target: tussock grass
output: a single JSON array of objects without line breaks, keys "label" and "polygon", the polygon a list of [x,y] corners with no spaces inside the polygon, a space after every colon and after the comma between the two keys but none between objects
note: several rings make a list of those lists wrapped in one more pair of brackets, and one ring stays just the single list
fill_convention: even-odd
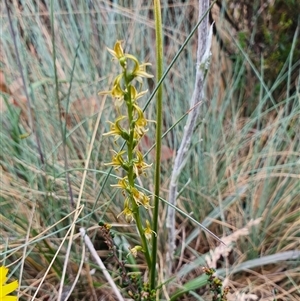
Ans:
[{"label": "tussock grass", "polygon": [[[122,210],[122,202],[109,185],[116,180],[113,174],[104,182],[108,170],[103,164],[110,160],[111,141],[101,135],[108,130],[107,117],[115,114],[111,101],[97,96],[98,91],[107,90],[115,67],[106,49],[118,39],[125,40],[125,51],[129,50],[143,61],[155,62],[153,7],[141,1],[92,1],[54,1],[54,22],[58,87],[54,76],[50,14],[50,1],[38,2],[28,0],[18,6],[10,4],[14,31],[25,80],[21,79],[5,7],[1,4],[1,93],[1,199],[1,261],[14,267],[13,273],[21,282],[20,300],[30,300],[36,292],[41,301],[46,296],[55,301],[58,294],[64,261],[68,257],[68,266],[63,295],[67,295],[73,283],[76,284],[70,300],[114,300],[106,281],[84,249],[78,233],[80,227],[84,227],[117,284],[120,280],[117,262],[111,258],[97,225],[100,220],[112,224],[117,243],[125,258],[128,251],[128,246],[136,241],[132,227],[116,217]],[[265,300],[297,300],[300,295],[299,245],[300,235],[300,135],[300,90],[298,82],[289,83],[290,73],[298,67],[295,63],[281,71],[274,83],[265,85],[263,71],[256,70],[245,52],[238,48],[238,42],[233,40],[232,45],[238,58],[233,65],[215,42],[213,46],[213,60],[208,82],[208,96],[202,106],[201,119],[194,135],[187,165],[180,178],[181,190],[177,205],[220,237],[232,235],[248,225],[251,220],[261,219],[259,224],[249,228],[249,233],[232,242],[231,251],[217,260],[217,273],[226,279],[232,301],[244,292]],[[173,271],[178,277],[169,283],[169,291],[163,287],[163,300],[179,288],[184,293],[193,287],[193,295],[182,295],[179,300],[197,300],[207,298],[208,290],[202,286],[202,266],[207,265],[204,254],[216,248],[216,242],[196,228],[188,219],[178,214],[177,257]],[[172,127],[188,109],[194,82],[195,58],[195,44],[192,40],[182,54],[164,83],[164,132]],[[197,1],[181,4],[162,1],[165,42],[166,65],[170,62],[196,21]],[[164,283],[165,254],[166,250],[164,232],[165,210],[162,206],[159,239],[159,275]],[[165,136],[163,144],[176,151],[181,139],[184,119]],[[162,162],[162,197],[166,198],[172,164],[171,159]],[[272,102],[272,91],[286,82],[293,86],[280,101]],[[76,229],[70,253],[67,252],[67,238],[75,215]],[[81,215],[76,217],[70,191],[75,203],[82,191]],[[92,150],[82,190],[81,186],[88,151],[91,146]],[[129,270],[133,271],[137,263],[143,272],[143,261],[137,258],[137,262],[128,262]],[[143,188],[152,191],[152,175],[150,174]],[[31,104],[31,118],[23,87],[27,88]],[[148,118],[153,119],[155,103],[148,108]],[[99,127],[95,128],[97,114],[101,114]],[[295,250],[289,261],[284,254]],[[276,254],[278,258],[271,263],[267,259]],[[153,89],[153,82],[149,80],[146,88]],[[148,135],[153,141],[154,125]]]}]

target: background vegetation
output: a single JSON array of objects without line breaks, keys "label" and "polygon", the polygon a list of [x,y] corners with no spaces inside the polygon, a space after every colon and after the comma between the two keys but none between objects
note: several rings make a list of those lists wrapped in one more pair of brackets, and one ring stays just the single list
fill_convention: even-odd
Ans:
[{"label": "background vegetation", "polygon": [[[112,47],[117,39],[123,39],[125,51],[135,54],[141,61],[155,63],[153,7],[151,1],[54,1],[54,26],[50,17],[50,1],[8,1],[12,18],[12,34],[4,3],[0,3],[1,11],[0,85],[1,91],[1,194],[0,198],[1,234],[1,264],[12,265],[12,274],[20,280],[20,300],[31,300],[35,293],[40,300],[57,300],[65,257],[69,262],[63,292],[66,296],[75,282],[76,286],[69,300],[115,300],[101,272],[84,249],[78,233],[79,227],[85,227],[98,252],[117,283],[121,285],[119,264],[107,249],[99,222],[111,223],[120,259],[125,259],[130,245],[135,243],[134,228],[116,217],[123,209],[122,199],[109,186],[116,181],[113,174],[104,182],[108,170],[104,163],[110,161],[111,140],[102,135],[108,131],[107,119],[113,119],[116,113],[110,99],[97,96],[98,91],[107,90],[116,71],[106,47]],[[178,247],[173,272],[176,277],[162,292],[161,300],[167,300],[176,290],[190,291],[177,300],[211,300],[208,287],[203,286],[202,267],[215,264],[218,273],[230,290],[228,298],[234,300],[298,300],[300,295],[300,150],[299,21],[296,12],[299,7],[298,1],[279,1],[266,5],[256,1],[224,1],[214,6],[210,17],[216,21],[216,30],[212,48],[213,56],[207,84],[207,99],[203,102],[198,127],[195,131],[187,165],[180,178],[181,191],[177,207],[188,213],[226,241],[229,249],[216,248],[218,244],[182,215],[177,215]],[[194,83],[196,44],[192,39],[164,81],[164,131],[168,131],[188,110]],[[165,66],[167,67],[197,21],[197,1],[162,1]],[[164,153],[162,163],[162,197],[166,198],[172,166],[172,155],[177,148],[181,139],[185,118],[164,137]],[[164,228],[166,205],[161,204],[158,269],[160,281],[164,283],[166,240]],[[70,253],[67,252],[69,230],[75,215],[73,203],[82,193],[81,212],[76,218],[76,231]],[[151,123],[144,149],[152,145],[155,130]],[[154,119],[155,103],[151,102],[146,114],[148,119]],[[152,174],[143,185],[146,190],[153,191]],[[53,40],[56,53],[56,75],[53,64]],[[153,79],[148,79],[147,88],[151,91],[154,87]],[[144,264],[141,259],[136,261],[142,271]],[[86,162],[89,148],[93,148],[90,159]],[[84,178],[84,167],[88,162],[88,172]],[[153,158],[150,152],[147,160],[151,162]],[[128,263],[128,271],[134,268]],[[97,116],[101,120],[97,127]]]}]

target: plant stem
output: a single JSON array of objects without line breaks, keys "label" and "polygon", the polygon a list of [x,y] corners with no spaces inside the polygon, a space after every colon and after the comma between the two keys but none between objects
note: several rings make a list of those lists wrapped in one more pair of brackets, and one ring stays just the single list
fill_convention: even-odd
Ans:
[{"label": "plant stem", "polygon": [[146,239],[143,228],[139,212],[139,208],[137,208],[137,212],[134,212],[134,216],[136,223],[141,239],[141,241],[143,249],[149,270],[151,271],[152,263],[148,247],[147,239]]},{"label": "plant stem", "polygon": [[[158,233],[158,222],[159,202],[160,180],[160,168],[161,146],[162,120],[162,86],[159,86],[157,93],[157,100],[156,104],[157,108],[156,121],[156,157],[155,176],[154,183],[155,181],[154,199],[153,222],[152,229],[154,232],[152,236],[152,266],[150,274],[150,289],[154,289],[156,286],[156,269],[157,247],[157,242],[158,236],[154,233]],[[162,32],[161,11],[160,0],[154,0],[155,31],[156,33],[156,73],[157,81],[159,81],[162,76],[163,72],[163,53]]]},{"label": "plant stem", "polygon": [[[128,161],[130,162],[128,170],[128,181],[130,186],[134,188],[134,178],[133,161],[134,139],[134,126],[135,128],[133,117],[134,112],[133,107],[131,96],[130,82],[127,77],[126,71],[125,69],[124,75],[126,87],[128,98],[126,102],[127,106],[128,116],[129,127],[130,129],[129,140],[127,144],[127,149]],[[145,236],[144,229],[141,220],[140,216],[139,207],[136,203],[132,196],[131,201],[133,212],[134,217],[137,227],[141,240],[142,245],[145,255],[147,263],[149,270],[151,270],[151,259],[148,246],[147,240]]]}]

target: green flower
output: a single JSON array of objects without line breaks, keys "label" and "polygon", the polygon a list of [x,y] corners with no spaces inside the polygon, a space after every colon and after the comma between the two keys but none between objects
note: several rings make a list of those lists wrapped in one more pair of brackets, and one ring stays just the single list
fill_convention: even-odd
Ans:
[{"label": "green flower", "polygon": [[132,71],[131,74],[131,80],[135,78],[140,82],[142,82],[141,78],[153,78],[153,75],[150,74],[146,72],[146,66],[150,66],[151,65],[150,63],[146,63],[140,64],[135,56],[129,54],[125,54],[124,57],[133,61],[134,62],[134,66]]},{"label": "green flower", "polygon": [[124,210],[116,217],[118,218],[123,214],[124,214],[126,222],[129,223],[131,223],[134,219],[133,211],[131,209],[129,205],[129,198],[126,198],[124,202]]},{"label": "green flower", "polygon": [[113,50],[109,48],[107,48],[110,53],[114,58],[119,60],[123,58],[124,56],[124,54],[123,49],[121,45],[122,41],[118,40],[117,40],[114,46],[114,49]]},{"label": "green flower", "polygon": [[119,99],[120,100],[124,98],[124,93],[126,92],[122,89],[121,85],[121,81],[123,77],[123,73],[120,73],[115,79],[113,84],[113,88],[111,92],[111,95],[115,98]]},{"label": "green flower", "polygon": [[144,232],[145,236],[148,241],[151,240],[152,236],[153,233],[156,237],[157,236],[156,232],[152,230],[150,224],[148,220],[146,220],[146,228],[144,228]]},{"label": "green flower", "polygon": [[125,129],[124,130],[120,124],[121,121],[127,117],[125,116],[121,116],[116,119],[115,123],[108,121],[108,122],[110,125],[110,131],[106,133],[103,134],[103,136],[113,135],[114,136],[114,140],[115,142],[117,141],[119,137],[121,137],[126,140],[130,139],[129,138],[129,135]]},{"label": "green flower", "polygon": [[141,205],[147,210],[151,208],[152,208],[154,207],[150,205],[150,197],[145,195],[143,195],[143,197],[141,199]]},{"label": "green flower", "polygon": [[131,187],[131,191],[130,191],[133,198],[137,205],[139,206],[141,205],[146,209],[153,208],[150,205],[150,197],[145,195],[144,193],[140,191],[133,187]]},{"label": "green flower", "polygon": [[122,105],[124,98],[125,90],[124,92],[121,86],[121,81],[123,77],[123,72],[116,77],[114,81],[112,90],[106,91],[102,91],[97,94],[100,95],[110,95],[117,100],[117,105],[120,106]]},{"label": "green flower", "polygon": [[130,251],[127,255],[127,256],[131,255],[136,258],[137,256],[138,251],[143,251],[143,248],[142,247],[137,245],[137,246],[134,247],[130,249]]},{"label": "green flower", "polygon": [[121,66],[125,69],[126,69],[127,65],[126,59],[131,59],[134,63],[134,67],[132,72],[131,73],[132,79],[137,77],[140,78],[142,77],[147,78],[151,78],[154,76],[146,72],[146,66],[152,65],[150,63],[146,63],[140,64],[139,63],[136,57],[130,54],[125,54],[121,45],[122,41],[117,40],[115,44],[113,49],[107,48],[110,53],[115,59],[119,60]]},{"label": "green flower", "polygon": [[113,151],[115,154],[112,159],[112,162],[106,163],[103,165],[110,166],[114,166],[115,170],[116,170],[120,167],[124,167],[122,168],[126,169],[126,165],[123,160],[122,155],[126,153],[126,151],[122,151],[118,153],[113,150]]},{"label": "green flower", "polygon": [[139,93],[137,91],[135,87],[131,85],[130,86],[131,98],[133,103],[138,99],[142,97],[143,96],[148,93],[148,90],[142,91]]},{"label": "green flower", "polygon": [[8,272],[8,270],[6,267],[2,266],[0,268],[0,300],[3,301],[16,301],[18,297],[14,296],[8,296],[9,294],[18,288],[18,282],[17,280],[10,283],[9,284],[5,284],[7,280],[7,278],[6,276]]},{"label": "green flower", "polygon": [[145,171],[146,169],[152,166],[152,164],[149,164],[151,165],[145,163],[144,160],[142,153],[140,151],[136,151],[136,155],[137,155],[136,159],[134,159],[133,164],[134,171],[137,176],[141,175],[141,174],[145,175],[146,174]]},{"label": "green flower", "polygon": [[136,133],[141,137],[149,130],[145,128],[147,124],[147,120],[145,119],[144,114],[140,107],[136,105],[134,105],[134,107],[137,113],[137,118],[134,122],[135,128]]},{"label": "green flower", "polygon": [[146,72],[146,66],[151,66],[151,63],[145,63],[141,64],[137,64],[132,74],[134,75],[134,77],[142,78],[140,77],[147,78],[153,78],[154,76]]},{"label": "green flower", "polygon": [[117,184],[112,184],[111,187],[115,187],[121,189],[123,189],[127,191],[130,191],[131,188],[128,182],[127,181],[127,177],[123,177],[125,178],[120,179]]}]

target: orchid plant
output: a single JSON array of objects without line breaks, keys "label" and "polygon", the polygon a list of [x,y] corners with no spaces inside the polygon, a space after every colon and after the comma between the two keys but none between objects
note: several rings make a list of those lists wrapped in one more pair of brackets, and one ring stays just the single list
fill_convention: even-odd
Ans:
[{"label": "orchid plant", "polygon": [[143,78],[151,78],[154,76],[146,72],[146,68],[150,63],[140,63],[136,57],[130,54],[124,53],[121,41],[117,41],[112,49],[108,49],[113,58],[118,61],[122,71],[116,77],[113,82],[112,89],[108,91],[103,91],[98,94],[103,95],[108,95],[112,97],[117,108],[118,115],[114,122],[108,121],[111,129],[103,135],[112,136],[116,146],[118,140],[122,139],[127,149],[117,151],[113,150],[112,160],[105,165],[112,166],[115,170],[122,169],[125,171],[125,176],[116,183],[111,186],[121,190],[124,197],[124,204],[123,211],[119,213],[118,218],[123,216],[127,223],[136,223],[137,228],[141,244],[131,247],[128,255],[137,256],[139,252],[144,253],[148,268],[150,273],[152,266],[152,262],[150,254],[149,242],[155,233],[151,228],[149,220],[142,220],[140,212],[143,207],[147,212],[151,207],[151,197],[143,192],[136,184],[137,177],[145,176],[147,171],[152,166],[144,161],[144,157],[138,147],[142,138],[148,130],[147,126],[148,121],[138,103],[138,99],[145,95],[147,91],[139,91]]}]

